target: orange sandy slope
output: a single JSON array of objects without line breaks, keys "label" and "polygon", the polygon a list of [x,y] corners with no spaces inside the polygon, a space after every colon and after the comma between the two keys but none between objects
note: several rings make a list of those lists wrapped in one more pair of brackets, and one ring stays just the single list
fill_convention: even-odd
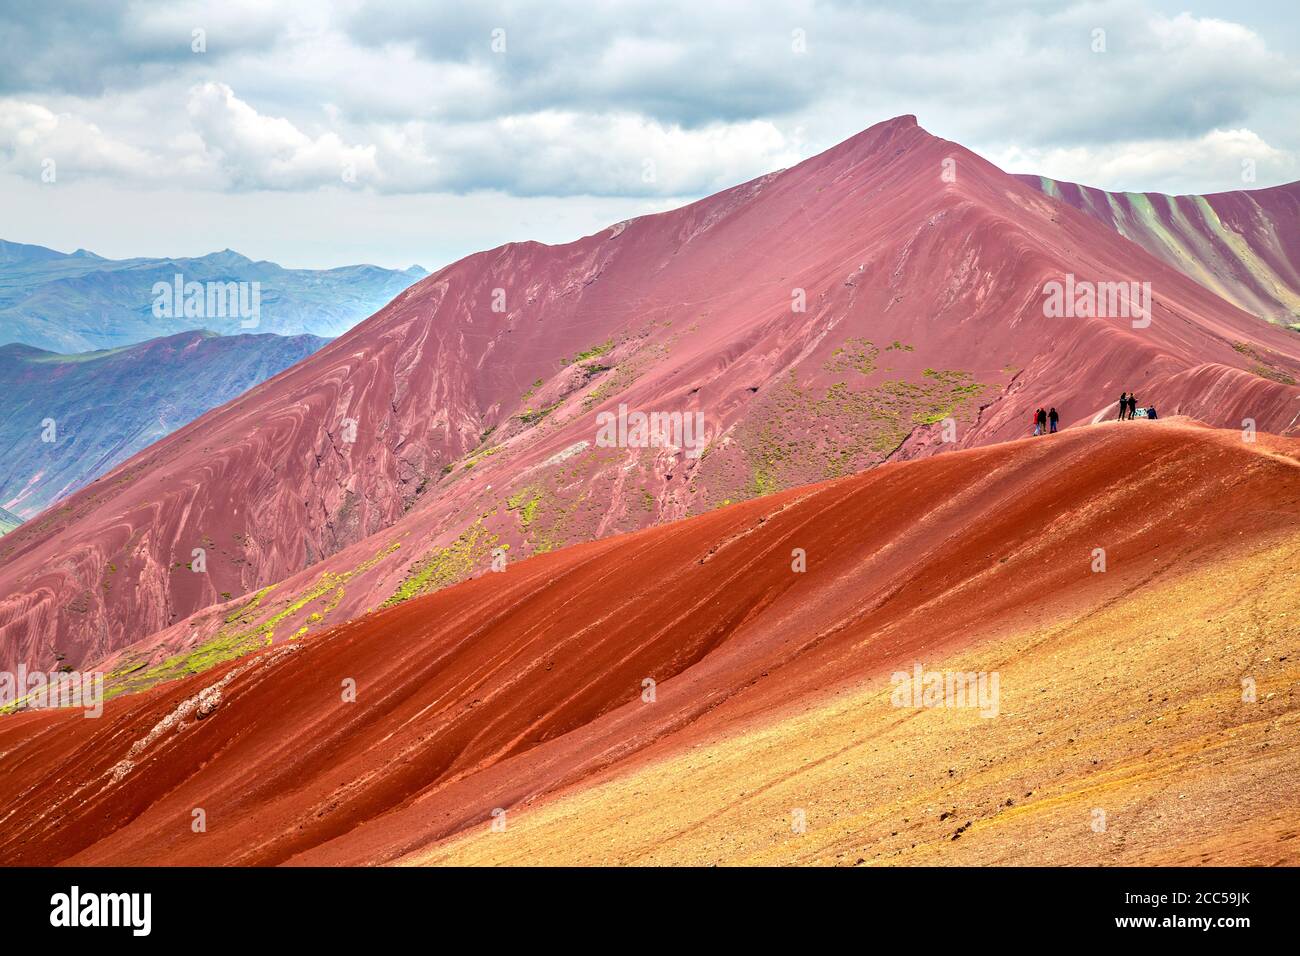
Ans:
[{"label": "orange sandy slope", "polygon": [[[1295,865],[1300,862],[1300,826],[1295,797],[1300,779],[1300,705],[1295,691],[1300,675],[1295,636],[1300,604],[1294,577],[1275,570],[1300,565],[1300,540],[1291,541],[1169,581],[1149,582],[1108,605],[982,643],[964,653],[924,658],[925,669],[999,672],[999,714],[987,720],[973,709],[894,708],[889,685],[877,680],[819,703],[798,705],[751,731],[717,734],[642,766],[573,788],[559,798],[507,811],[504,832],[483,825],[405,859],[419,865],[986,865],[1019,864],[1062,865]],[[1241,679],[1255,680],[1256,701],[1244,702]]]},{"label": "orange sandy slope", "polygon": [[[984,862],[1293,861],[1291,809],[1296,788],[1296,517],[1300,510],[1300,442],[1261,435],[1256,442],[1178,420],[1100,425],[907,463],[743,503],[695,518],[544,555],[393,609],[110,704],[99,721],[66,712],[28,712],[0,720],[0,863],[756,862]],[[890,707],[888,676],[915,664],[1001,673],[1000,713]],[[221,700],[207,717],[195,720],[194,698],[218,684]],[[492,809],[507,809],[505,833],[488,832]],[[1242,703],[1242,677],[1257,681],[1257,702]],[[807,833],[790,832],[793,808],[806,811]],[[1106,549],[1107,573],[1090,570],[1096,547]],[[793,549],[807,552],[807,572],[791,571]],[[343,703],[339,687],[354,678],[358,701]],[[207,833],[191,832],[194,809],[205,810]],[[644,678],[657,681],[654,703],[641,700]],[[1094,809],[1106,812],[1106,830],[1094,831]]]}]

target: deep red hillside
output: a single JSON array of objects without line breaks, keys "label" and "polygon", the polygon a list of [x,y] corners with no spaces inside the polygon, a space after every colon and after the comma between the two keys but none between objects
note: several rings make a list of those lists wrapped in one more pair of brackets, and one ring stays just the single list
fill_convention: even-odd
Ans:
[{"label": "deep red hillside", "polygon": [[[1173,605],[1161,617],[1157,650],[1131,660],[1122,636],[1109,636],[1120,664],[1102,670],[1074,655],[1091,619],[1206,569],[1223,573],[1239,555],[1294,536],[1300,508],[1300,442],[1264,437],[1255,443],[1182,421],[1103,424],[879,469],[713,511],[696,518],[568,548],[184,680],[109,701],[99,720],[68,711],[34,711],[0,718],[0,864],[380,863],[462,831],[485,831],[494,807],[523,812],[548,795],[670,755],[820,703],[836,690],[923,662],[935,663],[1004,633],[1021,634],[1020,650],[991,642],[973,669],[1012,668],[1031,651],[1049,663],[1048,678],[1008,675],[1000,721],[979,718],[980,746],[889,767],[894,776],[944,776],[942,767],[963,766],[961,781],[996,781],[992,794],[1051,809],[1053,798],[1023,792],[1075,779],[1114,806],[1121,789],[1169,783],[1152,769],[1182,750],[1209,751],[1235,792],[1267,791],[1239,783],[1293,753],[1295,702],[1284,670],[1256,659],[1266,630],[1283,628],[1291,607],[1265,603],[1244,626],[1180,620]],[[815,762],[836,767],[901,735],[917,746],[936,743],[905,712],[857,712],[856,743]],[[1174,747],[1166,735],[1199,719],[1206,710],[1213,729],[1257,735],[1275,721],[1271,742],[1251,747],[1249,764],[1221,766],[1226,743],[1217,737]],[[1202,689],[1164,705],[1158,699],[1197,668],[1188,641],[1203,623],[1220,646],[1237,644],[1241,662],[1219,661]],[[1095,758],[1104,740],[1065,741],[1100,718],[1130,722],[1108,744],[1107,757],[1146,753],[1133,780]],[[870,812],[848,839],[862,841],[901,793],[839,808],[850,816]],[[1116,714],[1098,713],[1098,690],[1136,678],[1141,696]],[[1045,763],[1022,769],[1004,737],[1022,727]],[[1108,852],[1088,829],[1086,808],[1058,832],[1090,835],[1093,855]],[[1241,706],[1241,673],[1260,676],[1260,704]],[[757,765],[748,792],[782,782]],[[1130,628],[1150,637],[1150,619],[1129,606]],[[1273,805],[1290,806],[1293,759]],[[714,825],[708,835],[723,853],[734,834]],[[1068,710],[1065,732],[1036,740],[1060,715]],[[190,827],[194,808],[205,810],[207,831],[197,836]],[[1203,818],[1232,802],[1221,795],[1198,809]],[[682,797],[665,789],[649,798],[669,805]],[[1043,695],[1067,681],[1064,704]],[[1176,830],[1161,846],[1183,845],[1188,831]],[[949,726],[933,732],[940,739],[972,731]],[[655,681],[655,701],[642,700],[646,677]],[[806,554],[805,571],[792,567],[795,548]],[[1097,547],[1106,549],[1105,573],[1096,572]],[[1278,578],[1273,566],[1246,590]],[[774,815],[768,830],[790,826]]]},{"label": "deep red hillside", "polygon": [[[190,669],[237,649],[284,639],[460,579],[484,567],[499,546],[513,559],[801,484],[940,449],[940,421],[954,418],[960,446],[980,445],[1020,435],[1035,404],[1055,404],[1068,424],[1087,421],[1130,387],[1162,409],[1236,427],[1248,416],[1263,430],[1295,430],[1300,340],[1235,308],[1089,217],[1051,201],[978,157],[901,117],[871,128],[817,157],[672,212],[629,221],[565,246],[515,243],[449,265],[312,357],[139,454],[97,483],[0,540],[0,664],[51,664],[55,648],[77,665],[150,636],[152,646],[114,664],[127,668],[175,654],[166,673]],[[703,411],[708,446],[698,459],[665,448],[596,448],[596,414],[622,404],[644,411]],[[1090,281],[1150,281],[1156,302],[1150,327],[1135,330],[1128,318],[1045,318],[1042,289],[1068,272]],[[188,568],[195,547],[206,553],[206,573]]]}]

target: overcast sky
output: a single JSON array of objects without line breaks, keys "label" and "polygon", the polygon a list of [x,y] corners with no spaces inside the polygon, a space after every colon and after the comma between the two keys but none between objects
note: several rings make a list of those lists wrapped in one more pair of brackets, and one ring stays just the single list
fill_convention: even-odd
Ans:
[{"label": "overcast sky", "polygon": [[[0,238],[111,256],[200,254],[228,247],[290,266],[321,267],[358,262],[436,268],[471,252],[514,240],[567,241],[631,216],[666,209],[808,157],[885,118],[913,112],[925,129],[975,150],[1011,172],[1036,172],[1111,189],[1201,193],[1300,180],[1300,34],[1294,1],[1219,3],[903,0],[899,2],[717,2],[710,0],[491,2],[172,2],[6,0],[0,10]],[[1253,161],[1257,181],[1243,184],[1243,160]]]}]

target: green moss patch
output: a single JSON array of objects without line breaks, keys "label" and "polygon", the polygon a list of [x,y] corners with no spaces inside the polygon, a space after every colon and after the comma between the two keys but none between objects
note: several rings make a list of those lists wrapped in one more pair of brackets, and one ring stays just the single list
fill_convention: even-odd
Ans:
[{"label": "green moss patch", "polygon": [[498,535],[488,531],[481,516],[451,543],[423,557],[414,564],[400,586],[384,603],[384,607],[394,606],[412,598],[458,582],[468,577],[490,552],[499,539]]}]

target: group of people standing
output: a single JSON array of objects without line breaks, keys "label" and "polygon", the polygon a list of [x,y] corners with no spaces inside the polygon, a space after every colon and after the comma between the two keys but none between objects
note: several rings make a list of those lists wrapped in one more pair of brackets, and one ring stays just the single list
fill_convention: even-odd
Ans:
[{"label": "group of people standing", "polygon": [[[1031,415],[1031,426],[1033,435],[1037,436],[1058,432],[1060,417],[1055,406],[1048,410],[1040,407]],[[1140,411],[1142,416],[1148,419],[1157,419],[1157,413],[1153,404],[1139,410],[1135,394],[1123,392],[1119,401],[1118,420],[1135,419]]]},{"label": "group of people standing", "polygon": [[1031,420],[1034,435],[1038,436],[1049,432],[1056,433],[1058,429],[1059,417],[1057,410],[1053,407],[1048,411],[1040,407],[1036,411]]},{"label": "group of people standing", "polygon": [[[1137,401],[1135,395],[1123,392],[1119,401],[1119,409],[1118,420],[1135,419],[1137,410]],[[1143,409],[1144,417],[1148,419],[1157,419],[1156,408],[1152,405]]]}]

